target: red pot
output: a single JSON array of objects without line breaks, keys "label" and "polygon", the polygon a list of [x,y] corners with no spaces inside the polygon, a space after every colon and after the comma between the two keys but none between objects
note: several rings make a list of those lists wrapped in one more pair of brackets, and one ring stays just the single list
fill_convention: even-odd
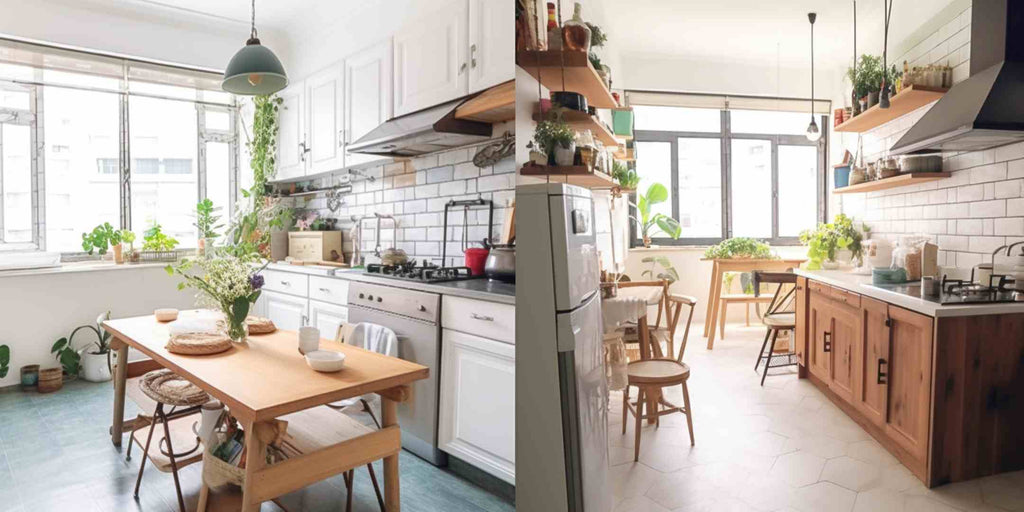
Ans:
[{"label": "red pot", "polygon": [[465,266],[470,268],[472,275],[483,275],[486,260],[489,254],[489,250],[482,248],[470,248],[465,250]]}]

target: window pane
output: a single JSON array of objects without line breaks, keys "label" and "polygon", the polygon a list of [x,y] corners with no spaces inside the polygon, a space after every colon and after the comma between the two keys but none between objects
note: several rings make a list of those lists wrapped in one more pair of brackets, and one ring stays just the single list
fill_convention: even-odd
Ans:
[{"label": "window pane", "polygon": [[745,110],[731,110],[730,115],[730,125],[732,133],[765,134],[777,134],[804,135],[811,119],[811,113]]},{"label": "window pane", "polygon": [[226,225],[230,217],[230,173],[229,144],[220,142],[206,142],[206,154],[207,196],[213,203],[215,207],[220,208],[219,214],[221,218],[221,222]]},{"label": "window pane", "polygon": [[778,149],[779,181],[779,236],[798,236],[801,231],[814,228],[817,222],[817,167],[818,163],[816,146],[794,146],[780,145]]},{"label": "window pane", "polygon": [[92,230],[96,225],[107,222],[118,228],[120,216],[118,163],[119,149],[119,99],[116,94],[68,89],[46,86],[43,90],[44,112],[44,135],[46,142],[45,167],[46,195],[45,213],[46,221],[46,246],[48,250],[67,252],[81,251],[81,233]]},{"label": "window pane", "polygon": [[731,145],[731,162],[732,166],[731,181],[732,220],[733,236],[739,237],[768,238],[772,237],[772,169],[771,140],[733,139]]},{"label": "window pane", "polygon": [[[638,194],[645,194],[650,186],[655,183],[660,183],[664,185],[669,194],[668,199],[664,202],[653,205],[651,214],[660,213],[671,216],[672,212],[671,169],[671,144],[667,142],[637,142],[636,152],[637,156],[636,166],[640,180],[638,184]],[[665,236],[658,231],[657,235]]]},{"label": "window pane", "polygon": [[31,157],[30,126],[24,125],[0,124],[0,153],[2,153],[2,173],[3,241],[8,243],[23,242],[32,242]]},{"label": "window pane", "polygon": [[722,236],[721,163],[721,140],[717,138],[678,138],[679,191],[680,215],[679,219],[683,238],[718,238]]},{"label": "window pane", "polygon": [[207,130],[220,131],[228,131],[230,128],[230,116],[228,112],[214,111],[207,110],[205,114],[205,127]]},{"label": "window pane", "polygon": [[[164,233],[180,242],[179,247],[190,248],[196,246],[196,234],[194,226],[194,209],[198,199],[197,175],[193,164],[197,157],[197,115],[195,105],[186,102],[139,97],[129,97],[131,148],[134,164],[131,174],[132,214],[132,228],[139,234],[155,223],[161,224]],[[188,161],[188,174],[167,173],[167,161],[173,161],[170,167],[180,171],[184,166],[179,160]],[[164,172],[159,171],[163,161]]]},{"label": "window pane", "polygon": [[635,130],[649,130],[695,132],[721,132],[721,115],[719,110],[692,108],[638,105],[633,107],[635,119]]},{"label": "window pane", "polygon": [[27,91],[4,89],[0,89],[0,107],[22,110],[29,110],[30,106],[30,96]]}]

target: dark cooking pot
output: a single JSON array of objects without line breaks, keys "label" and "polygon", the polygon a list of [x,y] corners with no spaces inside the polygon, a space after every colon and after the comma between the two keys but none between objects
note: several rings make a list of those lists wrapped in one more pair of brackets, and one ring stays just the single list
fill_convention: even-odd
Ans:
[{"label": "dark cooking pot", "polygon": [[488,278],[501,281],[515,283],[515,250],[514,246],[508,245],[497,245],[492,247],[486,260],[484,272]]}]

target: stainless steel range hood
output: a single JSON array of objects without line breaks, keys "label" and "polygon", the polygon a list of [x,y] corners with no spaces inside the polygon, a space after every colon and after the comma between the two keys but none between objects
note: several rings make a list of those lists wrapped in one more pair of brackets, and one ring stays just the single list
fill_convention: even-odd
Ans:
[{"label": "stainless steel range hood", "polygon": [[970,75],[968,79],[956,85],[935,104],[891,149],[892,154],[918,154],[948,151],[976,151],[1004,145],[1024,140],[1024,40],[1024,0],[972,0]]},{"label": "stainless steel range hood", "polygon": [[389,120],[374,129],[349,146],[349,152],[401,157],[414,156],[454,148],[492,139],[492,124],[455,118],[455,109],[468,98],[463,98]]}]

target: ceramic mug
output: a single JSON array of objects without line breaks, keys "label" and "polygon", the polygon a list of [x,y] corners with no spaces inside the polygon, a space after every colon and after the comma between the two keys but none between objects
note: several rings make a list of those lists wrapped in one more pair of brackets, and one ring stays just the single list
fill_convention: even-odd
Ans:
[{"label": "ceramic mug", "polygon": [[320,333],[318,328],[313,326],[304,326],[299,328],[299,352],[304,355],[308,353],[319,349],[320,337]]}]

